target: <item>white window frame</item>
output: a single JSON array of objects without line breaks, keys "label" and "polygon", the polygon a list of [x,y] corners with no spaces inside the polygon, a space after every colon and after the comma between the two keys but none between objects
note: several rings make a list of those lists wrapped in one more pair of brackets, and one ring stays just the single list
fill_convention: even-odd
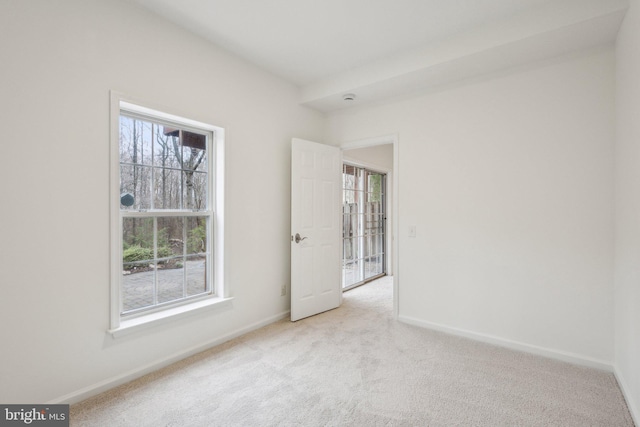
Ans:
[{"label": "white window frame", "polygon": [[[149,104],[138,102],[112,91],[111,96],[110,121],[110,216],[111,254],[110,328],[108,332],[115,338],[141,329],[171,321],[184,316],[215,308],[228,307],[231,303],[224,281],[224,139],[225,135],[224,128],[196,121],[144,106]],[[161,306],[136,314],[122,316],[122,260],[123,256],[122,233],[122,220],[124,216],[120,208],[120,116],[122,112],[145,119],[158,122],[168,122],[189,129],[210,133],[211,137],[208,143],[209,181],[207,210],[211,211],[210,226],[213,236],[208,239],[211,262],[207,264],[211,290],[209,294]],[[181,212],[168,211],[157,216],[181,215]]]}]

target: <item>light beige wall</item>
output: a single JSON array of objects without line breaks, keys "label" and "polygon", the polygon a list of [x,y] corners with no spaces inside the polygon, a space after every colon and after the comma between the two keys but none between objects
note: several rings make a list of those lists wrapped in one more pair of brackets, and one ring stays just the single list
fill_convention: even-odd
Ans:
[{"label": "light beige wall", "polygon": [[[0,342],[0,403],[48,402],[67,395],[75,396],[137,374],[175,356],[283,314],[289,309],[288,296],[280,297],[281,284],[289,283],[290,140],[293,136],[315,140],[322,138],[324,117],[298,105],[298,89],[128,2],[88,0],[8,0],[0,2],[0,119],[2,124],[0,253],[1,315]],[[231,310],[205,313],[114,340],[106,332],[109,326],[109,90],[115,90],[157,106],[166,106],[166,112],[226,128],[226,281],[235,299]]]},{"label": "light beige wall", "polygon": [[[328,117],[329,142],[352,141],[375,135],[398,134],[399,154],[399,297],[400,320],[605,368],[613,362],[613,147],[615,131],[614,100],[614,51],[609,47],[530,65],[444,90],[392,103],[334,113]],[[417,237],[408,237],[409,226],[416,226]]]},{"label": "light beige wall", "polygon": [[618,37],[616,49],[616,111],[617,115],[616,172],[615,294],[615,365],[619,382],[624,390],[630,410],[634,415],[637,424],[640,420],[640,226],[640,1],[632,0]]},{"label": "light beige wall", "polygon": [[374,167],[378,167],[389,171],[393,171],[393,144],[383,144],[385,145],[380,145],[343,151],[343,157],[345,160],[349,160],[357,162],[364,162]]}]

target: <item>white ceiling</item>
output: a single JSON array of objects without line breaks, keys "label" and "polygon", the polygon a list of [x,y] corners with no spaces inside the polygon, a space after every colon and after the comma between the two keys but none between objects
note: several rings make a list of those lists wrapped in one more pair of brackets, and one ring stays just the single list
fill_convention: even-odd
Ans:
[{"label": "white ceiling", "polygon": [[[326,111],[377,101],[507,67],[612,41],[615,37],[627,6],[626,0],[132,0],[261,67],[288,80],[301,88],[301,103]],[[356,93],[356,101],[346,105],[341,96],[348,92]]]}]

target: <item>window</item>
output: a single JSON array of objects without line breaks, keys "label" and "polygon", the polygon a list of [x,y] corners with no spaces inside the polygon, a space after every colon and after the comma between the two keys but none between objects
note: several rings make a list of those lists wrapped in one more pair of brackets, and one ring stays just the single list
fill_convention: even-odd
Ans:
[{"label": "window", "polygon": [[183,312],[187,309],[201,307],[203,301],[222,297],[218,270],[223,266],[214,256],[221,247],[218,224],[221,199],[216,190],[219,147],[222,143],[223,129],[124,102],[118,101],[117,120],[112,131],[118,138],[113,138],[112,157],[112,170],[117,179],[112,179],[112,213],[112,257],[112,330],[120,328],[133,319],[155,320],[169,313]]},{"label": "window", "polygon": [[386,261],[386,204],[385,199],[386,175],[363,168],[345,163],[343,167],[343,265],[342,284],[343,290],[351,289],[386,273],[385,265]]}]

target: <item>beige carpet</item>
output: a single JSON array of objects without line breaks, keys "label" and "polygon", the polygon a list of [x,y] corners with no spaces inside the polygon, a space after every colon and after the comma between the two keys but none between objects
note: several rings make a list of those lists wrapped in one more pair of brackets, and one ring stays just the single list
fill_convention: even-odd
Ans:
[{"label": "beige carpet", "polygon": [[634,426],[614,376],[610,373],[586,368],[476,342],[396,322],[392,317],[391,278],[385,278],[347,292],[342,308],[297,322],[281,321],[71,407],[71,426],[459,426]]}]

